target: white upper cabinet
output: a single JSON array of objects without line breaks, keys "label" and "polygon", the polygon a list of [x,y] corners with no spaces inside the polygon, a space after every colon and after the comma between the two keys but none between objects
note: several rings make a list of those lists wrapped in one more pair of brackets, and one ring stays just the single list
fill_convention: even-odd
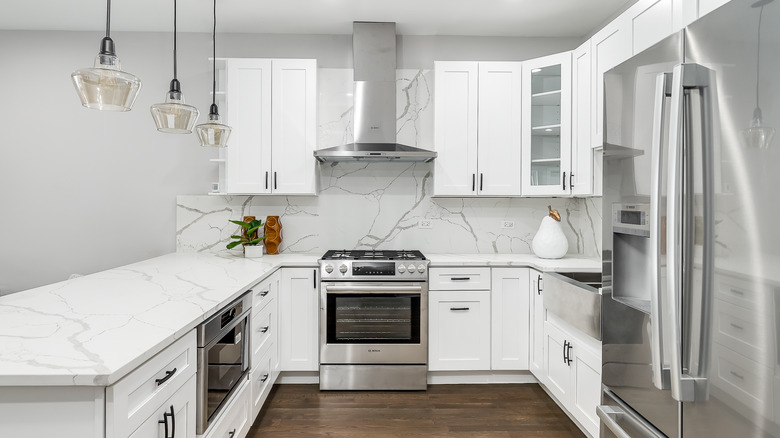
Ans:
[{"label": "white upper cabinet", "polygon": [[587,41],[572,52],[572,99],[571,160],[572,164],[570,177],[569,175],[571,194],[575,196],[584,196],[593,194],[594,178],[601,179],[601,174],[594,174],[594,155],[591,145],[592,113],[591,103],[592,101],[591,58],[590,41]]},{"label": "white upper cabinet", "polygon": [[602,146],[604,133],[603,132],[604,88],[603,77],[605,72],[631,57],[632,53],[632,38],[630,21],[628,15],[624,13],[604,27],[591,38],[592,87],[593,95],[591,106],[595,116],[592,117],[593,127],[591,131],[592,136],[591,147],[597,147]]},{"label": "white upper cabinet", "polygon": [[521,194],[520,163],[521,137],[521,64],[516,62],[435,62],[435,148],[438,154],[435,164],[434,195],[442,196],[517,196]]},{"label": "white upper cabinet", "polygon": [[524,195],[537,195],[552,196],[569,194],[571,189],[571,68],[571,52],[565,52],[523,62],[523,89],[522,102],[523,106],[522,191]]},{"label": "white upper cabinet", "polygon": [[226,173],[227,194],[316,194],[316,162],[313,156],[316,144],[316,123],[317,71],[316,60],[302,59],[227,59],[227,91],[228,123],[233,129],[227,150]]},{"label": "white upper cabinet", "polygon": [[669,36],[674,31],[682,28],[682,0],[639,0],[626,11],[629,19],[632,33],[632,54],[636,54]]}]

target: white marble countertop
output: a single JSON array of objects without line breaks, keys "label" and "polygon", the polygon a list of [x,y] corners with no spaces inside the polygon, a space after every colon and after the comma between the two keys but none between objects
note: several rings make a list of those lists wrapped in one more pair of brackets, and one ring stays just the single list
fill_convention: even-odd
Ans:
[{"label": "white marble countertop", "polygon": [[[0,386],[106,386],[112,384],[212,315],[242,292],[280,267],[313,267],[321,254],[285,254],[252,259],[227,255],[173,253],[137,263],[5,296],[0,297]],[[428,255],[432,266],[527,266],[546,271],[599,271],[600,260],[571,258],[548,260],[521,254],[478,254],[468,255],[434,254]]]}]

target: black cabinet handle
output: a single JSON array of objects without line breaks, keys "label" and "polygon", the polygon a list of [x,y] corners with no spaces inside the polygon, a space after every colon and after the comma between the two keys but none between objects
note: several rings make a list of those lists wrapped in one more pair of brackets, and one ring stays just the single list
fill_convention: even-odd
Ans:
[{"label": "black cabinet handle", "polygon": [[266,382],[268,380],[269,376],[269,374],[267,373],[265,374],[264,374],[260,380],[262,382]]},{"label": "black cabinet handle", "polygon": [[568,349],[568,341],[564,341],[563,350],[563,359],[564,363],[568,365],[567,351]]},{"label": "black cabinet handle", "polygon": [[263,297],[267,296],[269,293],[268,289],[260,292],[260,296]]},{"label": "black cabinet handle", "polygon": [[476,178],[476,174],[472,174],[472,191],[475,191]]},{"label": "black cabinet handle", "polygon": [[566,355],[567,365],[570,365],[573,360],[572,358],[571,360],[571,350],[573,347],[574,346],[570,343],[568,343],[567,351]]},{"label": "black cabinet handle", "polygon": [[468,307],[451,307],[450,310],[453,311],[468,311],[471,309]]},{"label": "black cabinet handle", "polygon": [[236,433],[236,429],[235,428],[227,434],[230,436],[228,437],[232,438],[234,437]]},{"label": "black cabinet handle", "polygon": [[269,173],[267,170],[265,173],[265,188],[267,191],[268,187],[268,181]]},{"label": "black cabinet handle", "polygon": [[564,170],[563,174],[562,183],[562,190],[566,191],[566,173]]},{"label": "black cabinet handle", "polygon": [[540,295],[542,291],[542,276],[540,275],[538,275],[537,286],[537,294]]},{"label": "black cabinet handle", "polygon": [[479,186],[479,191],[481,192],[483,189],[483,173],[480,173]]},{"label": "black cabinet handle", "polygon": [[315,268],[313,275],[313,288],[316,289],[317,289],[317,271]]},{"label": "black cabinet handle", "polygon": [[470,280],[470,277],[451,277],[451,281],[466,281]]},{"label": "black cabinet handle", "polygon": [[274,190],[278,189],[277,188],[277,172],[274,171],[273,175],[274,181],[273,180]]},{"label": "black cabinet handle", "polygon": [[264,333],[268,332],[269,328],[269,326],[264,326],[259,329],[259,332]]},{"label": "black cabinet handle", "polygon": [[173,370],[164,372],[166,373],[165,377],[164,377],[160,379],[154,379],[158,386],[159,386],[166,382],[168,380],[177,372],[177,368],[173,368]]},{"label": "black cabinet handle", "polygon": [[[175,438],[175,417],[174,408],[172,404],[170,407],[170,412],[165,412],[163,415],[163,420],[159,420],[158,423],[164,424],[164,438]],[[169,416],[171,420],[171,433],[169,437],[168,431],[169,433],[168,424],[168,420]]]},{"label": "black cabinet handle", "polygon": [[572,173],[570,173],[569,178],[570,185],[570,189],[573,190],[573,180],[574,174]]}]

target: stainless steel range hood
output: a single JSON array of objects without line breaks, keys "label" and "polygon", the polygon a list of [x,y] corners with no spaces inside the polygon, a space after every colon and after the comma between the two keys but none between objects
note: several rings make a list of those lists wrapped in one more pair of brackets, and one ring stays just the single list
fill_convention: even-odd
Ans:
[{"label": "stainless steel range hood", "polygon": [[354,92],[354,129],[355,143],[315,151],[314,156],[321,162],[344,161],[384,161],[425,162],[433,160],[437,156],[437,152],[396,143],[396,85],[396,43],[395,22],[353,22]]}]

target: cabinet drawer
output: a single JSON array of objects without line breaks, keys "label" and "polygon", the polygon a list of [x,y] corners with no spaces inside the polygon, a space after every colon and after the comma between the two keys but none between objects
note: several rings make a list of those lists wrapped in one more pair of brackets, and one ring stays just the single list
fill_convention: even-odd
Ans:
[{"label": "cabinet drawer", "polygon": [[277,349],[275,344],[270,344],[267,349],[263,351],[259,360],[253,363],[253,369],[250,374],[251,395],[252,405],[252,421],[257,417],[278,375],[278,370],[276,369],[277,357]]},{"label": "cabinet drawer", "polygon": [[472,268],[431,268],[429,271],[429,290],[489,290],[491,283],[491,275],[490,268],[481,268],[476,267]]},{"label": "cabinet drawer", "polygon": [[767,385],[773,378],[773,370],[734,352],[716,343],[713,343],[713,362],[714,368],[712,372],[713,377],[712,385],[714,391],[720,391],[728,394],[752,409],[768,417],[773,413],[773,398],[767,394],[772,390]]},{"label": "cabinet drawer", "polygon": [[273,343],[276,338],[277,327],[276,320],[277,313],[275,309],[275,301],[272,301],[259,312],[252,317],[251,322],[251,364],[253,368],[257,360],[259,360],[261,352],[267,348],[269,344]]},{"label": "cabinet drawer", "polygon": [[161,407],[165,401],[172,397],[195,373],[197,364],[196,353],[196,334],[193,330],[123,378],[106,389],[106,428],[108,437],[128,436],[131,431],[136,429]]},{"label": "cabinet drawer", "polygon": [[244,381],[235,395],[233,399],[226,407],[219,418],[212,424],[209,430],[204,436],[204,438],[242,438],[246,436],[252,423],[251,418],[251,408],[250,385],[248,381]]},{"label": "cabinet drawer", "polygon": [[[167,400],[131,434],[129,438],[169,438],[175,429],[175,437],[188,438],[195,438],[196,434],[196,379],[193,375],[172,397]],[[169,433],[166,435],[166,425],[166,421]]]},{"label": "cabinet drawer", "polygon": [[763,312],[772,312],[771,288],[766,285],[723,275],[716,275],[715,280],[716,298],[746,308]]},{"label": "cabinet drawer", "polygon": [[739,354],[768,366],[774,366],[775,360],[775,341],[773,325],[770,314],[757,313],[747,309],[716,298],[714,302],[714,341],[731,349]]},{"label": "cabinet drawer", "polygon": [[252,292],[252,313],[254,314],[264,308],[269,303],[275,299],[276,295],[276,289],[272,287],[272,283],[271,278],[264,280],[251,288]]}]

